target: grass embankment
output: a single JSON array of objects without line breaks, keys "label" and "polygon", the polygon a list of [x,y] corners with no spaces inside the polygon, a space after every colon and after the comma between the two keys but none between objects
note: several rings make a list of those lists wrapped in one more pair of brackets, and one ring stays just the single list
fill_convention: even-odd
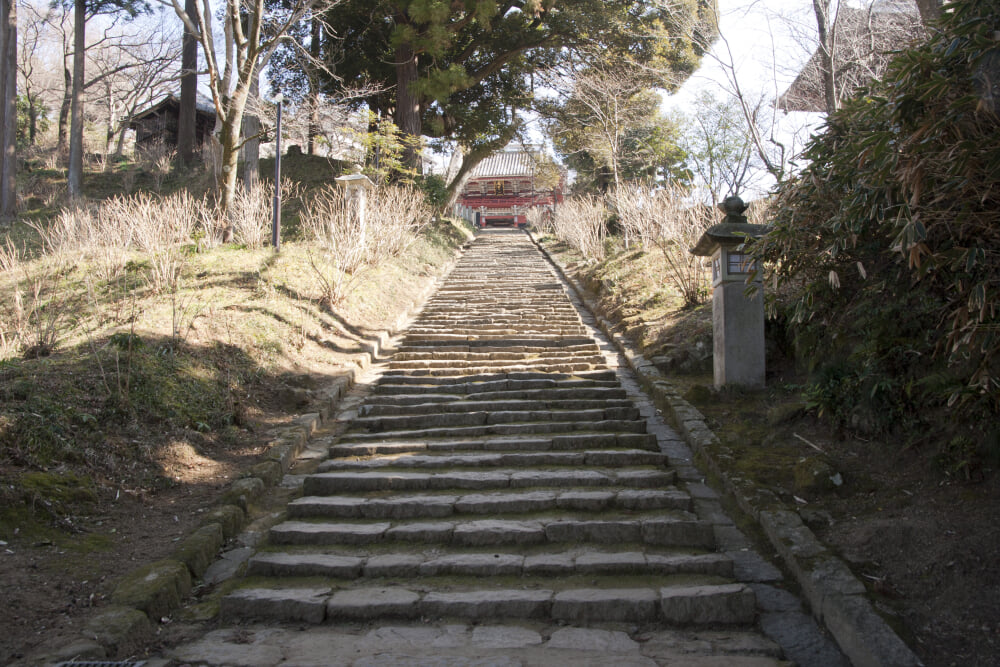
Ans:
[{"label": "grass embankment", "polygon": [[[734,477],[745,479],[750,486],[767,490],[795,506],[796,500],[817,499],[831,489],[806,479],[819,465],[828,465],[833,472],[837,468],[816,441],[842,440],[844,434],[822,422],[809,410],[803,396],[804,378],[777,340],[767,340],[767,388],[756,392],[737,389],[715,391],[712,366],[712,306],[710,301],[694,306],[686,305],[672,279],[660,253],[615,247],[616,239],[608,241],[609,251],[604,262],[586,262],[581,255],[549,235],[542,241],[593,295],[605,316],[615,323],[669,379],[687,400],[705,415],[722,444],[715,454]],[[852,477],[852,483],[865,488],[862,477]]]},{"label": "grass embankment", "polygon": [[[103,270],[92,254],[44,253],[36,229],[53,224],[53,207],[37,196],[37,207],[4,234],[28,255],[0,273],[5,356],[0,362],[0,540],[13,543],[32,533],[52,540],[84,529],[102,501],[128,494],[143,497],[174,487],[218,482],[255,462],[269,428],[294,416],[308,401],[309,391],[352,366],[372,336],[391,326],[466,239],[468,231],[445,220],[425,228],[403,254],[355,272],[346,298],[332,305],[324,297],[312,266],[312,245],[300,239],[296,207],[285,211],[286,240],[280,253],[229,244],[212,248],[194,241],[174,249],[170,261],[176,280],[157,281],[161,257],[129,249],[126,262],[115,271]],[[306,187],[330,181],[335,174],[325,160],[299,155],[288,162],[287,174],[309,178]],[[121,194],[121,172],[88,175],[89,193]],[[202,176],[171,172],[160,183],[163,192],[191,187]],[[153,186],[152,176],[139,174],[138,186]],[[41,181],[56,174],[31,174],[37,190]],[[23,338],[15,348],[12,331],[16,323]]]}]

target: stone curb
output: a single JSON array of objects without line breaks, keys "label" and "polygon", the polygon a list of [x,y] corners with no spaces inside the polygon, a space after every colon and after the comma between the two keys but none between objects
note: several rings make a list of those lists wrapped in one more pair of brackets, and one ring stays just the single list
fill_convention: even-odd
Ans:
[{"label": "stone curb", "polygon": [[96,660],[119,659],[131,655],[156,633],[155,626],[161,619],[184,604],[193,587],[193,582],[201,577],[216,558],[224,544],[237,536],[246,524],[254,502],[270,488],[277,486],[320,426],[334,417],[341,401],[355,384],[361,371],[368,369],[391,339],[402,331],[435,291],[471,242],[466,242],[455,250],[453,258],[398,317],[391,329],[381,331],[360,343],[365,351],[351,358],[358,368],[350,368],[324,388],[314,392],[313,411],[299,416],[268,443],[264,461],[254,466],[243,476],[233,482],[203,518],[198,528],[180,542],[168,558],[141,567],[121,577],[111,596],[112,605],[89,621],[80,636],[68,644],[28,658],[40,664],[53,664],[71,660]]},{"label": "stone curb", "polygon": [[590,311],[599,327],[625,357],[629,366],[660,408],[681,433],[699,461],[722,485],[727,495],[734,499],[740,510],[756,521],[799,584],[813,614],[826,628],[855,667],[924,667],[922,662],[873,608],[863,585],[842,561],[826,548],[803,522],[797,512],[786,509],[777,497],[766,491],[747,492],[726,475],[712,456],[710,446],[719,443],[717,436],[709,429],[702,414],[682,397],[662,373],[638,351],[632,342],[616,330],[615,325],[599,314],[599,308],[587,292],[541,244],[535,235],[529,231],[529,236]]}]

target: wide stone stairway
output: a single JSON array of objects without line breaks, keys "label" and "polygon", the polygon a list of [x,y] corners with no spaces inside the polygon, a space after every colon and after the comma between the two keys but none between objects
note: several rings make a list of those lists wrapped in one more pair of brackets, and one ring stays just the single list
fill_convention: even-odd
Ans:
[{"label": "wide stone stairway", "polygon": [[781,665],[781,649],[756,631],[757,605],[753,587],[734,578],[734,558],[717,548],[716,527],[696,512],[696,501],[670,466],[661,441],[623,386],[619,373],[582,319],[550,264],[522,232],[498,231],[480,234],[408,331],[343,435],[329,446],[329,457],[302,480],[302,489],[248,565],[246,576],[221,602],[221,616],[227,622],[283,621],[353,628],[356,637],[393,628],[394,636],[434,628],[402,648],[388,640],[379,650],[356,648],[356,663],[347,650],[330,647],[329,664],[602,664]]}]

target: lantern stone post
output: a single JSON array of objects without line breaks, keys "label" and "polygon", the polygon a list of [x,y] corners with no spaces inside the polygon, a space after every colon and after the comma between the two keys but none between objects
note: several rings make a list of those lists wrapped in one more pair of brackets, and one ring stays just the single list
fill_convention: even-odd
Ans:
[{"label": "lantern stone post", "polygon": [[367,176],[360,174],[351,174],[338,177],[334,180],[345,190],[345,196],[349,214],[353,216],[362,243],[366,233],[366,221],[367,191],[375,186]]},{"label": "lantern stone post", "polygon": [[758,284],[753,296],[746,296],[747,280],[754,271],[750,258],[743,250],[743,244],[747,237],[759,237],[765,233],[766,226],[749,224],[743,214],[747,206],[738,196],[729,196],[718,207],[726,214],[723,221],[707,229],[691,252],[697,256],[711,257],[713,294],[713,350],[714,382],[716,389],[728,385],[739,385],[749,387],[763,387],[765,382],[765,356],[763,292],[758,273],[756,280]]}]

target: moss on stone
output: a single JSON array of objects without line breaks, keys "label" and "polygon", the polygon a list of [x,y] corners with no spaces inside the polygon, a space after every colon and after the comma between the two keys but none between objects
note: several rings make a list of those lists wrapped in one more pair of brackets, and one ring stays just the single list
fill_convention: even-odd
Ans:
[{"label": "moss on stone", "polygon": [[224,543],[223,527],[218,523],[211,523],[203,526],[183,540],[173,554],[173,558],[185,564],[193,576],[197,578],[202,576],[214,559],[217,553]]},{"label": "moss on stone", "polygon": [[246,514],[242,508],[233,504],[223,504],[208,511],[203,517],[203,525],[208,525],[214,523],[219,524],[222,528],[224,539],[230,539],[236,536],[242,528],[246,518]]},{"label": "moss on stone", "polygon": [[187,566],[182,562],[168,559],[155,562],[135,570],[124,577],[112,594],[112,602],[119,605],[133,607],[144,612],[152,619],[160,619],[179,607],[191,589],[191,578]]},{"label": "moss on stone", "polygon": [[108,657],[121,658],[135,653],[153,633],[153,627],[145,613],[131,607],[113,606],[106,609],[89,621],[85,628],[84,633],[87,637],[95,640],[104,647]]}]

